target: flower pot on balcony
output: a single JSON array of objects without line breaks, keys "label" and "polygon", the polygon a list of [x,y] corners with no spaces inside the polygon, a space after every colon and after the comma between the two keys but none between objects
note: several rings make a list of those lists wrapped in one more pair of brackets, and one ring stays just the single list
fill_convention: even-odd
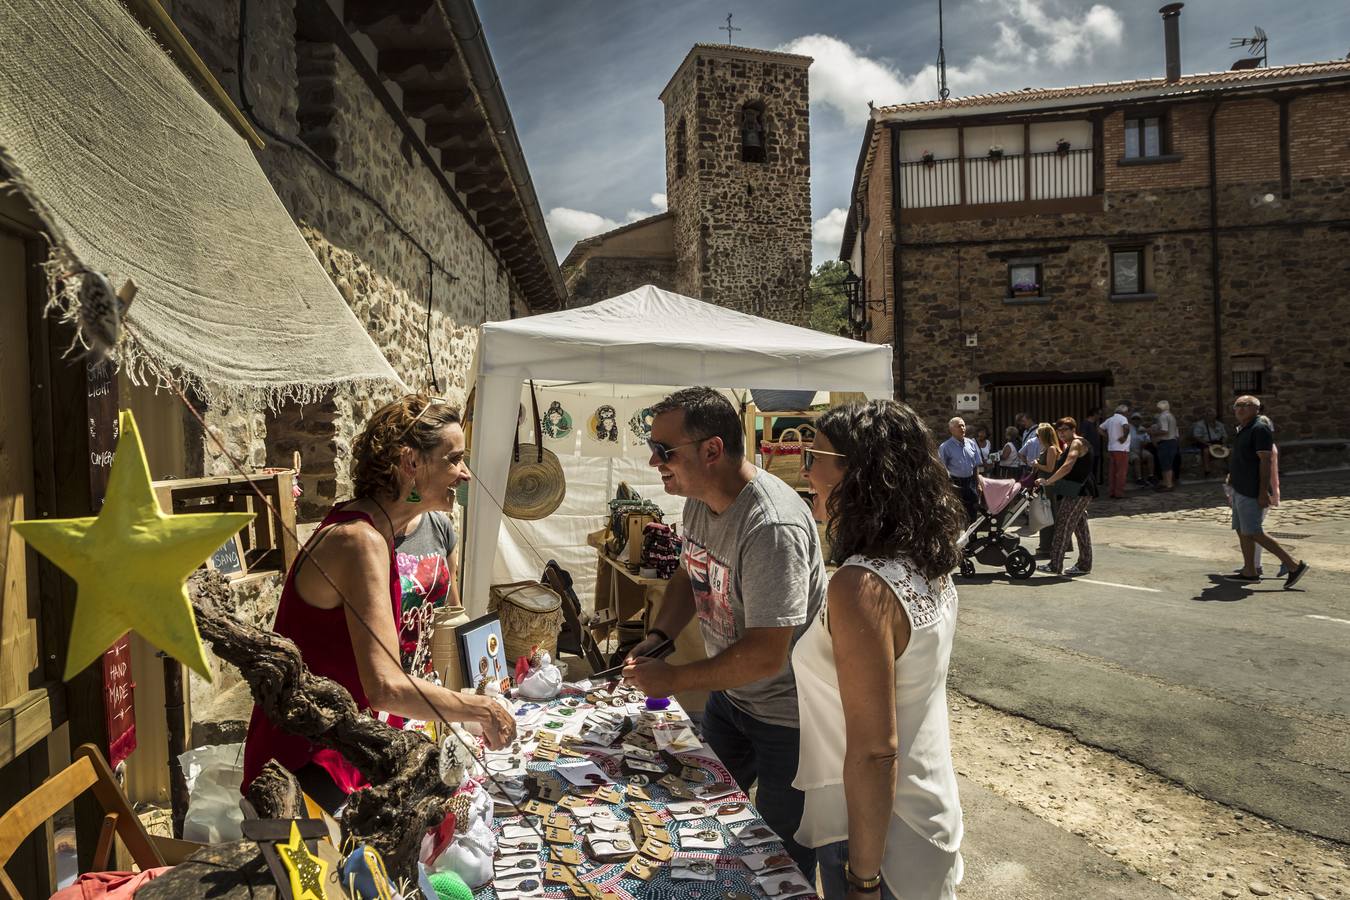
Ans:
[{"label": "flower pot on balcony", "polygon": [[921,156],[921,161],[926,168],[930,169],[934,167],[935,163],[935,158],[933,152],[925,151]]},{"label": "flower pot on balcony", "polygon": [[1003,149],[1000,147],[991,147],[988,151],[988,158],[996,163],[1002,160],[1004,153]]},{"label": "flower pot on balcony", "polygon": [[1060,139],[1057,143],[1055,151],[1058,157],[1065,157],[1071,148],[1071,145],[1069,141]]},{"label": "flower pot on balcony", "polygon": [[1041,296],[1039,290],[1034,289],[1032,290],[1015,290],[1011,293],[1014,298],[1032,298]]}]

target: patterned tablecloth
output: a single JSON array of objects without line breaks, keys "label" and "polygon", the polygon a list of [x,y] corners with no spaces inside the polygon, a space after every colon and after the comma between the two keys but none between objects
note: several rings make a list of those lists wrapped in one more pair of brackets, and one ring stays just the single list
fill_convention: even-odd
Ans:
[{"label": "patterned tablecloth", "polygon": [[[578,840],[572,845],[581,856],[582,864],[572,867],[582,883],[596,886],[621,900],[664,900],[671,897],[692,900],[753,900],[774,896],[763,890],[742,858],[762,854],[784,854],[783,844],[776,840],[751,847],[739,843],[734,833],[748,825],[765,824],[751,805],[754,821],[727,824],[714,816],[676,823],[667,808],[681,800],[653,778],[641,786],[669,832],[675,853],[674,860],[705,860],[715,866],[713,880],[674,879],[670,863],[665,863],[646,881],[623,874],[626,862],[600,863],[588,855],[580,821],[574,829]],[[560,757],[557,762],[533,759],[534,735],[540,730],[555,734],[581,734],[595,706],[574,694],[540,704],[515,703],[529,774],[557,780],[568,795],[586,793],[573,788],[555,772],[557,765],[584,761],[578,758]],[[572,749],[602,768],[625,798],[611,808],[617,817],[626,821],[632,817],[627,792],[632,776],[624,773],[622,740],[611,747],[585,743],[575,744]],[[720,782],[733,783],[730,773],[706,744],[696,749],[673,752],[676,759],[687,768],[675,770],[674,775],[699,773],[702,780],[686,779],[691,788]],[[716,829],[725,839],[726,849],[714,850],[685,849],[680,846],[679,828]],[[528,825],[537,828],[542,838],[544,819],[531,815],[498,815],[492,824],[499,837],[504,825]],[[503,899],[536,896],[559,898],[575,896],[567,887],[542,879],[542,893],[503,892]],[[749,805],[749,798],[739,790],[708,804],[709,808],[737,802]],[[475,892],[476,900],[498,900],[498,892],[491,884]],[[674,699],[665,714],[672,720],[689,721]],[[623,708],[636,720],[644,705],[639,701]],[[542,868],[553,858],[546,843],[539,854]],[[604,806],[602,802],[590,797],[587,805]]]}]

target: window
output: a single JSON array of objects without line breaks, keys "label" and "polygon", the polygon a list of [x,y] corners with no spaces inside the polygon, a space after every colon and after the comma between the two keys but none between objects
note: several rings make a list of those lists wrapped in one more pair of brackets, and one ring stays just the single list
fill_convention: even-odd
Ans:
[{"label": "window", "polygon": [[1162,117],[1129,118],[1125,119],[1124,144],[1124,158],[1129,159],[1152,158],[1163,156],[1166,152],[1165,145],[1165,123]]},{"label": "window", "polygon": [[754,163],[764,163],[766,158],[766,134],[764,109],[762,103],[750,102],[742,106],[740,120],[741,148],[741,158],[743,162]]},{"label": "window", "polygon": [[1016,261],[1008,263],[1008,297],[1019,298],[1039,297],[1043,295],[1043,282],[1042,278],[1043,268],[1040,262]]},{"label": "window", "polygon": [[1111,251],[1111,294],[1116,295],[1141,294],[1146,292],[1145,275],[1145,255],[1143,247],[1117,248]]},{"label": "window", "polygon": [[1233,371],[1233,392],[1235,396],[1247,394],[1258,395],[1263,393],[1263,371]]},{"label": "window", "polygon": [[678,122],[675,134],[675,179],[684,177],[686,170],[686,145],[687,133],[685,119],[681,118]]}]

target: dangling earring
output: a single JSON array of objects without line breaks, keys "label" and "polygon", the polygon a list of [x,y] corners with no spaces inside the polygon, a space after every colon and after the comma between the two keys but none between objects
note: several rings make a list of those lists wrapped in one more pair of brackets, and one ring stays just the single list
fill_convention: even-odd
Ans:
[{"label": "dangling earring", "polygon": [[406,498],[405,502],[415,504],[421,502],[422,498],[414,485],[409,494]]}]

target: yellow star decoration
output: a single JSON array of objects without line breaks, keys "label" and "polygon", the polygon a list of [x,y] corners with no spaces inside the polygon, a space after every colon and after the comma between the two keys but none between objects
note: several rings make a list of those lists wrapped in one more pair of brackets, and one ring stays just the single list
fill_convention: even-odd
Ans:
[{"label": "yellow star decoration", "polygon": [[293,819],[289,842],[277,847],[278,853],[288,874],[293,900],[328,900],[324,886],[328,863],[311,853],[301,838],[297,824]]},{"label": "yellow star decoration", "polygon": [[131,629],[208,680],[210,675],[185,585],[186,578],[218,548],[252,519],[251,513],[214,513],[167,515],[162,511],[152,488],[147,461],[132,413],[124,409],[120,414],[120,433],[104,505],[98,517],[21,521],[12,524],[25,540],[75,580],[78,588],[64,677],[70,680]]}]

